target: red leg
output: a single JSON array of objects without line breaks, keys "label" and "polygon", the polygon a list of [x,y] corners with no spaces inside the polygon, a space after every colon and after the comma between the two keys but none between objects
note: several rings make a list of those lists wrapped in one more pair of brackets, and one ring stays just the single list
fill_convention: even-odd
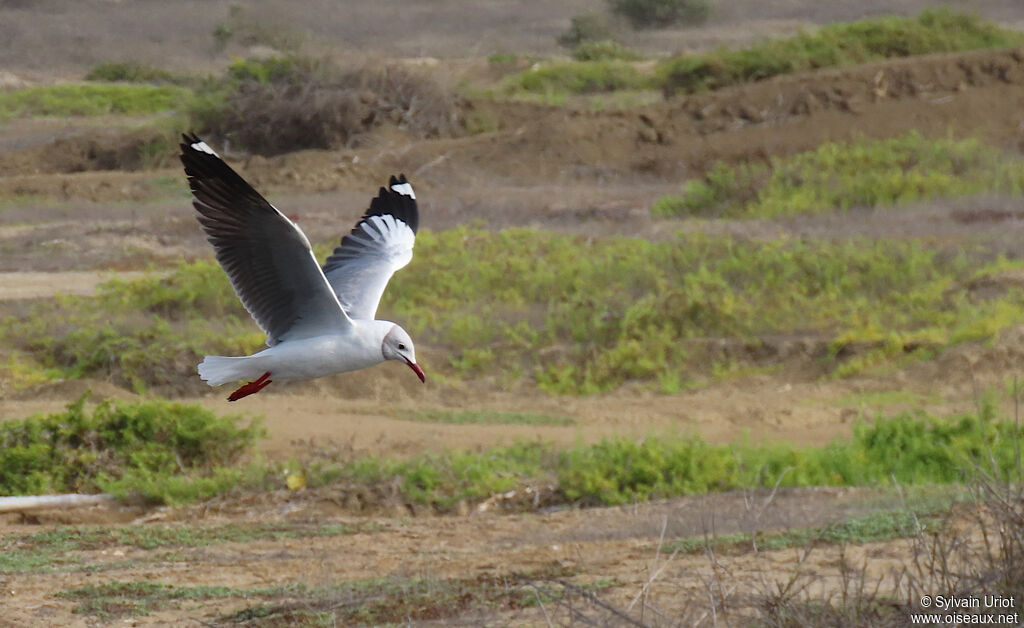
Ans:
[{"label": "red leg", "polygon": [[269,379],[271,372],[265,372],[259,379],[250,382],[242,386],[232,393],[227,399],[230,402],[236,401],[247,396],[259,392],[273,381]]}]

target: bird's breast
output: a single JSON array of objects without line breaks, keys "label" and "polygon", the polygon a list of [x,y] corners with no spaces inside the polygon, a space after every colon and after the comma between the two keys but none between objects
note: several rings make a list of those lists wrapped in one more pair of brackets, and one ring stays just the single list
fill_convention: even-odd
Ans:
[{"label": "bird's breast", "polygon": [[373,348],[350,335],[332,335],[284,341],[262,352],[267,359],[266,367],[276,379],[300,379],[315,378],[369,367],[384,361],[383,356],[379,347]]}]

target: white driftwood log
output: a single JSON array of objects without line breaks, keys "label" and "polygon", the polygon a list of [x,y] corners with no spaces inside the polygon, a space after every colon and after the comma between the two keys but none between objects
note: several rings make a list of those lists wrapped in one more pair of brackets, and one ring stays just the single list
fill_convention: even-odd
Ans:
[{"label": "white driftwood log", "polygon": [[15,512],[48,509],[66,509],[105,504],[113,500],[113,496],[106,494],[65,494],[61,495],[0,497],[0,513]]}]

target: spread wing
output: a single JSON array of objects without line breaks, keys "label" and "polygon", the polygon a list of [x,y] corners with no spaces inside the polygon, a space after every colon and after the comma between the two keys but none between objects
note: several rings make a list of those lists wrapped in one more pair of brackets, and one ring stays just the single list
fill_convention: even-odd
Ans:
[{"label": "spread wing", "polygon": [[198,219],[242,303],[257,323],[268,335],[267,344],[272,345],[289,338],[304,338],[351,327],[351,321],[345,313],[313,254],[308,240],[299,227],[270,204],[198,137],[183,135],[181,158],[194,198],[193,205],[199,213]]},{"label": "spread wing", "polygon": [[418,229],[418,211],[414,191],[404,175],[391,177],[387,188],[380,188],[378,196],[371,201],[370,207],[351,232],[343,237],[340,244],[326,261],[323,270],[348,316],[354,319],[374,319],[380,299],[392,275],[411,261],[416,233]]}]

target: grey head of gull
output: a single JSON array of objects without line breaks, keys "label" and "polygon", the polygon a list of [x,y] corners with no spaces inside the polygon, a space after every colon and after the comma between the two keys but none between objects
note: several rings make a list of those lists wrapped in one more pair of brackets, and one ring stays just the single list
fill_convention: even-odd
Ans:
[{"label": "grey head of gull", "polygon": [[182,136],[181,157],[194,199],[197,217],[239,299],[266,335],[268,349],[243,357],[206,356],[198,366],[199,376],[211,386],[251,379],[227,397],[230,402],[260,391],[273,381],[310,379],[366,368],[392,359],[407,364],[424,383],[424,372],[416,362],[414,345],[408,333],[394,322],[375,319],[378,303],[392,275],[411,261],[418,224],[418,211],[414,191],[404,175],[390,177],[351,232],[345,235],[321,268],[305,235],[295,223],[269,203],[195,134]]}]

